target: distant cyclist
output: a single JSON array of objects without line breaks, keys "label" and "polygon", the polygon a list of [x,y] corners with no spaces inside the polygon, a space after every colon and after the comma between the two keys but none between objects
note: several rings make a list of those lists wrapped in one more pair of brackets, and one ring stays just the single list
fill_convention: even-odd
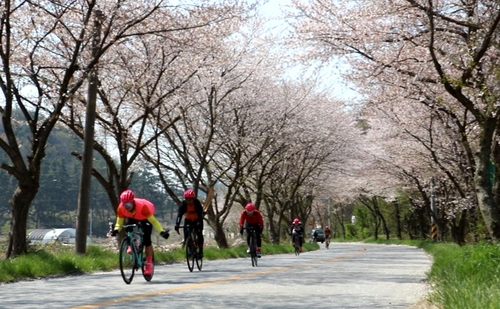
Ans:
[{"label": "distant cyclist", "polygon": [[295,246],[296,241],[297,242],[299,243],[299,252],[302,252],[303,239],[304,235],[304,229],[302,225],[302,224],[298,218],[295,218],[292,223],[290,231],[292,238],[292,246]]},{"label": "distant cyclist", "polygon": [[325,232],[325,246],[328,250],[329,248],[331,233],[329,226],[326,226],[325,229],[324,234]]},{"label": "distant cyclist", "polygon": [[331,231],[329,226],[326,226],[325,229],[324,234],[325,232],[325,239],[326,239],[330,240],[331,236]]},{"label": "distant cyclist", "polygon": [[[153,226],[163,238],[168,239],[169,237],[169,233],[163,229],[159,221],[154,217],[155,207],[153,203],[145,199],[139,198],[135,198],[134,192],[130,190],[124,190],[120,196],[120,203],[117,209],[117,217],[114,229],[110,234],[112,236],[117,236],[122,227],[126,218],[126,224],[136,224],[140,221],[144,232],[143,239],[143,243],[145,248],[146,258],[144,273],[144,275],[152,275],[152,264],[153,250],[151,238],[152,230]],[[131,248],[127,248],[127,253],[132,253]]]},{"label": "distant cyclist", "polygon": [[[261,255],[261,249],[262,241],[261,236],[263,229],[264,224],[262,215],[255,207],[253,203],[248,203],[245,207],[240,216],[239,222],[240,234],[243,235],[243,229],[246,222],[246,226],[248,229],[251,225],[255,228],[256,232],[257,255],[260,259]],[[250,240],[250,233],[247,232],[247,253],[250,253],[250,248],[249,244]]]},{"label": "distant cyclist", "polygon": [[179,235],[179,229],[180,221],[184,215],[184,243],[186,243],[186,239],[188,234],[188,225],[197,225],[197,237],[199,249],[199,258],[203,258],[203,247],[204,243],[203,228],[203,207],[200,201],[196,197],[195,191],[189,189],[184,192],[183,196],[185,199],[180,205],[178,209],[178,214],[176,220],[175,226],[175,230]]}]

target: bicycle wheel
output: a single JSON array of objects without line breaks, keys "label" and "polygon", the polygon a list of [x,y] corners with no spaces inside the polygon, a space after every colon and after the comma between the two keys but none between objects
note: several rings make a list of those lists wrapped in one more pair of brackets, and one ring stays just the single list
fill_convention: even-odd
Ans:
[{"label": "bicycle wheel", "polygon": [[200,249],[198,245],[196,247],[196,254],[195,256],[196,260],[196,264],[199,271],[201,271],[203,264],[203,257],[202,257],[198,254],[200,254]]},{"label": "bicycle wheel", "polygon": [[149,282],[151,281],[154,274],[154,265],[155,261],[154,258],[154,254],[153,252],[152,261],[152,271],[151,275],[145,275],[144,273],[146,261],[145,251],[143,254],[144,255],[143,260],[141,267],[142,273],[145,280]]},{"label": "bicycle wheel", "polygon": [[129,238],[125,237],[122,241],[120,246],[119,257],[119,264],[122,277],[126,284],[130,284],[132,282],[137,264],[136,256],[132,250],[131,254],[127,253],[127,248],[132,245]]},{"label": "bicycle wheel", "polygon": [[326,249],[329,249],[329,245],[330,241],[328,239],[327,241],[326,239],[325,244]]},{"label": "bicycle wheel", "polygon": [[257,263],[258,257],[257,259],[256,244],[255,237],[256,236],[252,235],[250,241],[250,250],[252,266],[255,267],[257,266],[258,262]]},{"label": "bicycle wheel", "polygon": [[194,244],[191,238],[192,237],[188,237],[186,247],[186,259],[188,268],[190,272],[192,272],[194,268],[194,264],[196,253]]},{"label": "bicycle wheel", "polygon": [[297,257],[300,253],[299,241],[296,241],[295,244],[295,254]]}]

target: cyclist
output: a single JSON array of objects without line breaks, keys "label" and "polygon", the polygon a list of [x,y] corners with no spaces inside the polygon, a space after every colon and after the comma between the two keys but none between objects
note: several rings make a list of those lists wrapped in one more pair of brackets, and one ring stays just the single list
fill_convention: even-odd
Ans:
[{"label": "cyclist", "polygon": [[[243,235],[243,228],[246,222],[246,226],[248,229],[251,225],[255,228],[256,232],[257,254],[257,257],[261,258],[261,245],[262,243],[261,236],[263,229],[264,224],[262,215],[255,207],[253,203],[247,203],[245,207],[240,216],[239,222],[240,234]],[[250,253],[250,249],[249,245],[250,239],[250,233],[247,233],[247,253]]]},{"label": "cyclist", "polygon": [[[163,238],[168,239],[169,237],[169,232],[163,229],[160,223],[154,216],[155,211],[155,207],[153,203],[145,199],[139,198],[135,198],[135,193],[131,190],[124,190],[120,196],[120,203],[117,209],[117,217],[114,229],[110,234],[112,236],[116,236],[123,227],[125,219],[127,220],[126,224],[136,224],[140,222],[144,233],[143,238],[143,243],[145,248],[146,258],[144,273],[144,275],[152,275],[152,264],[153,250],[151,238],[152,230],[153,226]],[[131,247],[127,248],[127,253],[131,254]]]},{"label": "cyclist", "polygon": [[325,226],[325,232],[324,230],[325,236],[325,240],[329,242],[330,240],[331,235],[331,231],[329,227],[330,226]]},{"label": "cyclist", "polygon": [[302,252],[303,239],[304,233],[304,229],[302,225],[302,224],[298,218],[295,218],[292,223],[290,232],[292,236],[292,246],[295,246],[296,241],[297,242],[299,243],[299,252]]},{"label": "cyclist", "polygon": [[186,243],[188,232],[188,225],[197,225],[197,237],[199,249],[199,254],[198,258],[203,258],[203,246],[204,242],[203,231],[203,207],[200,201],[196,197],[195,191],[189,189],[184,192],[183,196],[185,200],[181,202],[179,207],[175,225],[175,230],[179,235],[179,225],[183,215],[184,217],[184,243]]}]

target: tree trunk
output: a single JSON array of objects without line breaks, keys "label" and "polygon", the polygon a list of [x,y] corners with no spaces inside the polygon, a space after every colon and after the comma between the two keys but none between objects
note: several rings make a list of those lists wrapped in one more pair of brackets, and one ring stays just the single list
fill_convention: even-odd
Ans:
[{"label": "tree trunk", "polygon": [[402,238],[402,234],[401,219],[400,206],[398,202],[396,200],[394,203],[395,211],[396,229],[397,238],[401,240]]},{"label": "tree trunk", "polygon": [[12,197],[11,212],[11,219],[8,243],[7,249],[5,253],[5,258],[13,258],[27,253],[27,224],[30,205],[36,194],[38,188],[28,187],[22,188],[18,186],[15,190]]},{"label": "tree trunk", "polygon": [[376,215],[376,214],[372,212],[372,214],[374,221],[374,237],[376,241],[378,238],[378,231],[380,223],[379,224],[379,219]]},{"label": "tree trunk", "polygon": [[429,211],[430,207],[425,207],[427,208],[417,208],[418,214],[419,223],[420,231],[420,239],[426,239],[430,229],[429,221],[425,219],[428,218],[430,217],[426,215],[428,209]]},{"label": "tree trunk", "polygon": [[219,221],[214,221],[215,226],[214,233],[214,239],[216,242],[219,248],[229,248],[226,236],[222,226]]},{"label": "tree trunk", "polygon": [[273,244],[279,244],[280,240],[280,235],[281,231],[280,226],[279,224],[275,224],[271,216],[270,217],[267,223],[268,223],[269,227],[268,232],[269,230],[269,241]]},{"label": "tree trunk", "polygon": [[486,228],[488,231],[492,240],[496,241],[500,240],[500,218],[498,206],[494,201],[492,188],[492,184],[490,178],[490,169],[489,169],[491,149],[491,137],[494,126],[487,123],[484,126],[480,139],[479,148],[477,154],[476,167],[474,181],[476,194],[479,208],[481,212]]}]

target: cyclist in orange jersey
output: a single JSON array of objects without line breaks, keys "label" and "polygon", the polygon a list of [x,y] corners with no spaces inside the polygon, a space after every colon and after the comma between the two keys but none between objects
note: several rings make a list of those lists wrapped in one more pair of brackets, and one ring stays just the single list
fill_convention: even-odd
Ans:
[{"label": "cyclist in orange jersey", "polygon": [[189,189],[184,192],[183,196],[185,199],[180,205],[178,209],[178,214],[176,220],[175,226],[175,230],[179,235],[179,226],[182,218],[184,215],[184,243],[186,243],[186,238],[188,234],[188,225],[196,225],[197,235],[199,250],[199,258],[203,258],[203,246],[204,242],[203,229],[203,207],[200,201],[196,197],[195,191]]}]

